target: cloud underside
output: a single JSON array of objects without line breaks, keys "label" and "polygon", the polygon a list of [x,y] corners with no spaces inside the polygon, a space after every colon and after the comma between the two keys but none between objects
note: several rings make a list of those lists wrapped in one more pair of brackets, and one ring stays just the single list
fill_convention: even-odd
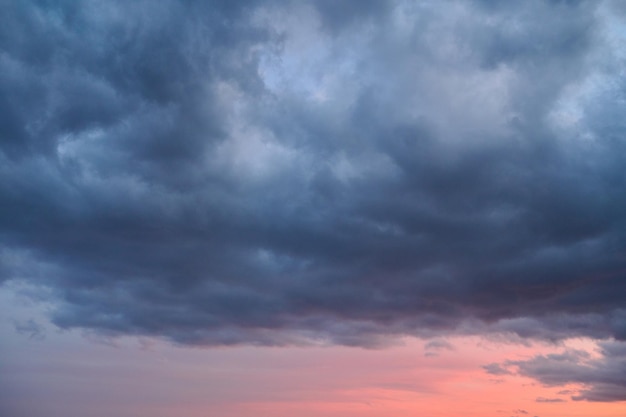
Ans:
[{"label": "cloud underside", "polygon": [[503,5],[492,2],[203,2],[4,2],[0,7],[0,280],[28,285],[52,305],[51,320],[62,328],[83,328],[106,334],[159,336],[182,344],[285,344],[315,342],[377,346],[396,334],[428,336],[454,333],[505,332],[523,337],[555,340],[576,336],[626,340],[626,150],[623,7],[618,2],[534,1]]}]

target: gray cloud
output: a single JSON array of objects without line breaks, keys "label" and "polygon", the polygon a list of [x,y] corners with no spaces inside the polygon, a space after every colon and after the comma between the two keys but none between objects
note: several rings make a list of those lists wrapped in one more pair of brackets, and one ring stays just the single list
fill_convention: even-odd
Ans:
[{"label": "gray cloud", "polygon": [[492,375],[500,376],[503,375],[508,375],[512,374],[512,372],[504,366],[500,364],[496,363],[492,363],[490,364],[484,365],[483,368],[486,372]]},{"label": "gray cloud", "polygon": [[[558,354],[539,355],[527,360],[515,361],[511,360],[501,364],[492,364],[484,367],[488,373],[499,375],[506,373],[514,373],[532,378],[547,386],[562,386],[570,384],[579,384],[583,387],[577,392],[569,390],[560,391],[559,395],[569,395],[572,400],[578,401],[582,400],[603,402],[620,401],[626,401],[626,342],[611,340],[598,343],[601,349],[599,357],[592,356],[589,352],[570,349]],[[564,402],[561,398],[541,398],[536,398],[536,402]]]},{"label": "gray cloud", "polygon": [[565,402],[565,400],[561,398],[551,398],[541,397],[537,397],[535,401],[539,403],[558,403]]},{"label": "gray cloud", "polygon": [[454,351],[455,349],[454,345],[453,345],[444,339],[434,339],[425,343],[424,347],[424,351],[425,351],[424,355],[428,357],[434,357],[439,355],[439,352],[446,350],[447,351]]},{"label": "gray cloud", "polygon": [[427,350],[453,350],[455,349],[453,345],[444,339],[435,339],[427,342],[423,347]]},{"label": "gray cloud", "polygon": [[61,328],[88,328],[102,333],[156,336],[191,344],[288,344],[315,341],[372,346],[384,345],[392,335],[411,334],[429,337],[448,333],[505,332],[524,338],[560,339],[578,335],[626,340],[626,260],[624,107],[623,24],[614,2],[565,2],[533,1],[504,5],[486,1],[421,3],[293,2],[53,2],[4,2],[0,7],[0,207],[1,281],[22,280],[43,291],[54,306],[50,318]]},{"label": "gray cloud", "polygon": [[33,319],[26,320],[14,320],[13,324],[16,332],[20,334],[26,335],[29,339],[34,340],[43,340],[45,337],[45,331],[43,327],[37,322]]}]

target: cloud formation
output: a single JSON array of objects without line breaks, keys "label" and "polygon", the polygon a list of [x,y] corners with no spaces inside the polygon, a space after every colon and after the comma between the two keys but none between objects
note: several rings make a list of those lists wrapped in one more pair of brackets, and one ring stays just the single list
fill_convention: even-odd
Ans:
[{"label": "cloud formation", "polygon": [[[569,349],[557,354],[539,355],[529,359],[516,361],[510,360],[502,364],[491,364],[484,367],[488,373],[496,375],[509,374],[514,373],[532,378],[547,386],[562,386],[570,384],[578,384],[582,386],[579,392],[563,391],[562,395],[570,395],[571,399],[575,401],[583,400],[604,402],[619,401],[626,401],[626,343],[612,340],[599,342],[600,351],[598,356],[594,356],[585,351]],[[545,398],[541,397],[536,399],[537,402],[564,402],[563,398]]]},{"label": "cloud formation", "polygon": [[613,1],[439,2],[208,2],[26,1],[0,5],[0,281],[19,280],[40,289],[54,306],[50,318],[61,328],[87,328],[101,333],[158,336],[180,343],[215,345],[245,343],[274,345],[320,341],[350,345],[382,345],[393,335],[433,336],[450,333],[505,332],[531,338],[558,339],[581,335],[626,340],[626,174],[624,46],[624,7]]}]

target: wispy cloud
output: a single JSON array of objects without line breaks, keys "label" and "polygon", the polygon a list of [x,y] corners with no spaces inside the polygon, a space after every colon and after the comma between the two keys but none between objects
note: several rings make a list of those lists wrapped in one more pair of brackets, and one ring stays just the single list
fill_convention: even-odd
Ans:
[{"label": "wispy cloud", "polygon": [[41,325],[33,319],[26,320],[14,320],[13,322],[15,330],[17,333],[25,335],[30,339],[37,340],[43,340],[45,337],[45,331],[42,325]]},{"label": "wispy cloud", "polygon": [[[516,374],[532,378],[547,386],[563,386],[573,384],[581,386],[579,390],[565,390],[559,391],[559,395],[567,395],[574,401],[582,400],[603,402],[626,401],[626,343],[612,340],[599,342],[600,356],[593,355],[584,350],[566,349],[560,353],[555,353],[544,355],[538,355],[526,360],[510,360],[500,364],[494,363],[483,367],[487,372],[495,375]],[[552,398],[538,397],[536,402],[565,402],[561,397]]]}]

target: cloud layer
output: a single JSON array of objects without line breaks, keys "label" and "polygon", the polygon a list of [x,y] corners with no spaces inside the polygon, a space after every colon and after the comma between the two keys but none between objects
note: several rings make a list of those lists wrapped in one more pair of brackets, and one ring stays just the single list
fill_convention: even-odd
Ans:
[{"label": "cloud layer", "polygon": [[51,320],[63,328],[84,328],[107,334],[151,335],[189,344],[290,344],[317,340],[348,345],[379,345],[392,335],[495,331],[546,339],[586,336],[626,340],[626,185],[624,11],[619,2],[532,1],[507,4],[485,1],[463,2],[174,2],[3,2],[0,14],[0,281],[24,281],[52,303]]},{"label": "cloud layer", "polygon": [[[588,351],[569,349],[557,354],[539,355],[527,360],[510,360],[501,364],[495,363],[484,366],[487,372],[494,375],[500,375],[513,373],[533,378],[547,386],[562,386],[570,384],[576,384],[582,387],[578,392],[564,391],[562,395],[569,395],[575,401],[585,400],[603,402],[626,401],[626,343],[614,341],[599,342],[600,350],[598,355],[592,356]],[[536,402],[564,402],[562,398],[547,398],[539,397]]]}]

